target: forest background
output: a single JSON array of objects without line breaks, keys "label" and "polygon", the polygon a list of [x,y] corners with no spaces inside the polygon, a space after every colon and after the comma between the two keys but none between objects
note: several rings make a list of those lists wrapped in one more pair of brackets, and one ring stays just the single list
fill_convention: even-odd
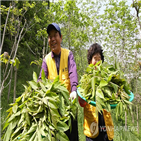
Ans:
[{"label": "forest background", "polygon": [[[141,45],[140,38],[141,40],[140,30],[141,32],[140,13],[141,1],[137,0],[132,0],[131,5],[127,4],[127,1],[123,0],[109,0],[105,2],[96,0],[77,0],[69,1],[71,0],[59,1],[40,0],[36,1],[1,1],[1,6],[0,10],[1,18],[1,37],[0,54],[5,55],[1,57],[0,68],[1,78],[1,92],[0,90],[1,102],[0,106],[1,108],[1,136],[6,132],[2,130],[7,115],[6,111],[9,107],[10,103],[14,102],[16,98],[24,92],[23,84],[32,79],[33,71],[39,74],[41,66],[42,60],[46,54],[50,51],[47,40],[48,40],[46,29],[47,25],[53,22],[55,22],[59,24],[63,36],[62,47],[70,49],[73,52],[77,67],[78,76],[79,80],[84,73],[87,66],[87,50],[91,44],[96,42],[100,44],[103,48],[105,59],[107,63],[114,65],[116,60],[119,64],[120,68],[124,73],[127,80],[135,97],[133,101],[132,113],[126,113],[121,116],[117,122],[115,116],[115,111],[112,109],[112,115],[115,127],[115,133],[114,140],[117,141],[123,140],[127,141],[134,140],[138,141],[141,140],[141,110],[140,106],[141,94]],[[83,109],[79,105],[78,110],[78,124],[79,138],[81,141],[85,140],[85,136],[83,134]],[[12,60],[13,64],[10,64],[8,60]]]}]

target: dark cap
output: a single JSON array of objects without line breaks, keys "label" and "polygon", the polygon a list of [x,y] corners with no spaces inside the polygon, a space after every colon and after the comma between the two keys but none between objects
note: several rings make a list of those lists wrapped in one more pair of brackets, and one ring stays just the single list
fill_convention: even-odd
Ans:
[{"label": "dark cap", "polygon": [[50,30],[54,29],[58,31],[60,36],[61,36],[61,31],[59,25],[55,23],[51,23],[53,24],[49,24],[47,27],[47,32],[49,35]]}]

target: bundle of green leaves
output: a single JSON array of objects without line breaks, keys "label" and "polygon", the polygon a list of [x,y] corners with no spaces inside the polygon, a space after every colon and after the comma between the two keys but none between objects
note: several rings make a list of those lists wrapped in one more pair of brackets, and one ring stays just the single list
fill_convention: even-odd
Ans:
[{"label": "bundle of green leaves", "polygon": [[37,75],[34,71],[33,75],[33,79],[32,81],[28,81],[28,86],[23,86],[25,87],[25,91],[21,96],[16,99],[15,103],[9,104],[12,106],[6,111],[9,112],[4,128],[2,129],[6,131],[3,137],[3,141],[45,141],[43,140],[50,141],[54,141],[58,140],[63,141],[69,141],[68,137],[67,136],[64,132],[71,128],[71,117],[72,115],[75,119],[76,104],[76,100],[72,101],[74,102],[69,101],[69,93],[65,86],[59,81],[59,77],[55,77],[57,78],[52,82],[50,80],[46,79],[44,72],[42,74],[42,81],[37,82]]},{"label": "bundle of green leaves", "polygon": [[130,95],[130,89],[128,84],[124,77],[124,74],[118,69],[117,65],[113,66],[106,63],[101,63],[101,61],[96,64],[97,65],[90,64],[87,68],[85,74],[81,77],[79,85],[79,91],[81,95],[85,98],[88,103],[89,103],[92,101],[96,102],[96,107],[97,111],[101,113],[103,110],[104,109],[105,109],[110,112],[111,110],[111,106],[109,105],[117,105],[116,108],[116,116],[120,115],[122,113],[123,109],[127,110],[129,106],[131,109],[131,104],[133,104],[129,101]]}]

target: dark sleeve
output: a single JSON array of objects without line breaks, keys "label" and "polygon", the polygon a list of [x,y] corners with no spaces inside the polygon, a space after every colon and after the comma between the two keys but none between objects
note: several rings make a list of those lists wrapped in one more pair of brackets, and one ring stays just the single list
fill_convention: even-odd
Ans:
[{"label": "dark sleeve", "polygon": [[73,54],[71,51],[69,52],[68,63],[69,75],[71,86],[71,92],[74,91],[76,91],[77,87],[76,87],[78,84],[77,70],[75,61],[74,60]]},{"label": "dark sleeve", "polygon": [[43,70],[44,70],[46,78],[48,76],[48,72],[47,65],[45,59],[43,59],[42,65],[39,77],[38,78],[38,82],[41,78],[42,69]]}]

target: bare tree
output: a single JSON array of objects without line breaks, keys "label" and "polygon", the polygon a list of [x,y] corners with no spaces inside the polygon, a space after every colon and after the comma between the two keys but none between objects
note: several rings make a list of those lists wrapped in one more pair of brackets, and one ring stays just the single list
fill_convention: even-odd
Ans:
[{"label": "bare tree", "polygon": [[8,20],[11,7],[11,3],[10,2],[9,10],[8,11],[6,20],[3,33],[2,41],[0,47],[0,54],[1,54],[4,41],[5,34],[7,22]]}]

